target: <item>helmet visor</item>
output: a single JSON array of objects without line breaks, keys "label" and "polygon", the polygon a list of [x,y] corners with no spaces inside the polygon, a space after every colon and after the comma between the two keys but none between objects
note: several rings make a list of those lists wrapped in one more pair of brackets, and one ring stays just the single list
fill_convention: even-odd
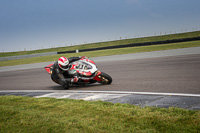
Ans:
[{"label": "helmet visor", "polygon": [[60,68],[64,70],[68,70],[68,65],[64,66],[63,66],[60,64],[59,63]]},{"label": "helmet visor", "polygon": [[68,69],[68,65],[64,66],[61,67],[64,69]]}]

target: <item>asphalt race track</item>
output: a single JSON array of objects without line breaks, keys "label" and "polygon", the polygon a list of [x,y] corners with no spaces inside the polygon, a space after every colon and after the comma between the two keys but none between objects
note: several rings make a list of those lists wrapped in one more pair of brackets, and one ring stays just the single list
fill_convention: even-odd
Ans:
[{"label": "asphalt race track", "polygon": [[200,47],[195,47],[193,48],[189,48],[170,50],[158,51],[141,53],[109,56],[92,58],[96,63],[99,69],[100,70],[107,73],[112,76],[114,82],[110,85],[104,85],[96,84],[84,86],[77,86],[73,87],[68,90],[65,90],[60,86],[51,81],[50,76],[43,67],[54,62],[37,63],[25,65],[20,65],[5,67],[0,67],[0,96],[7,95],[27,96],[39,98],[42,97],[65,98],[74,99],[79,99],[93,101],[100,100],[115,103],[124,103],[136,105],[143,107],[148,106],[165,108],[176,107],[193,110],[200,110]]},{"label": "asphalt race track", "polygon": [[[113,83],[110,85],[99,85],[97,84],[85,86],[78,86],[70,88],[70,90],[78,90],[107,91],[120,91],[143,92],[149,92],[172,93],[199,94],[200,94],[200,54],[193,54],[189,55],[184,55],[161,57],[152,58],[134,59],[128,59],[124,58],[124,60],[106,62],[102,61],[96,63],[99,69],[100,70],[109,74],[113,79]],[[22,70],[6,71],[0,72],[0,90],[63,90],[63,88],[51,81],[50,76],[45,70],[43,67],[39,68]]]}]

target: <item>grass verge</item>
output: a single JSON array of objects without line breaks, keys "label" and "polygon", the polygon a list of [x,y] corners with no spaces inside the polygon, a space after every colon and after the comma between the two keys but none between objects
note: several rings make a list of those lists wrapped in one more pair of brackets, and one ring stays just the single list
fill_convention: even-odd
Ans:
[{"label": "grass verge", "polygon": [[200,41],[192,41],[190,42],[173,43],[169,44],[155,45],[147,46],[135,47],[123,48],[107,50],[103,50],[87,52],[75,53],[66,54],[58,55],[47,56],[30,58],[20,59],[15,60],[1,61],[0,66],[0,67],[4,66],[8,66],[24,64],[38,63],[41,62],[55,61],[61,56],[71,57],[74,56],[81,56],[83,55],[89,57],[105,56],[112,55],[126,54],[131,53],[146,52],[164,50],[175,49],[182,48],[195,47],[200,46]]},{"label": "grass verge", "polygon": [[149,107],[142,108],[138,106],[136,106],[125,104],[114,104],[106,102],[99,101],[95,102],[79,100],[62,99],[46,98],[36,98],[16,96],[0,96],[0,132],[30,132],[74,132],[200,132],[200,111],[195,111],[176,108],[169,108],[169,109]]},{"label": "grass verge", "polygon": [[55,48],[44,49],[28,51],[12,52],[8,52],[0,53],[0,57],[14,56],[23,55],[39,53],[52,52],[68,51],[80,49],[96,48],[101,47],[109,46],[122,45],[136,43],[151,42],[158,41],[162,41],[176,39],[187,38],[196,37],[200,36],[200,31],[193,31],[195,32],[190,32],[174,34],[158,36],[145,37],[139,38],[126,39],[113,41],[103,42],[87,44],[80,45],[74,46],[59,47]]}]

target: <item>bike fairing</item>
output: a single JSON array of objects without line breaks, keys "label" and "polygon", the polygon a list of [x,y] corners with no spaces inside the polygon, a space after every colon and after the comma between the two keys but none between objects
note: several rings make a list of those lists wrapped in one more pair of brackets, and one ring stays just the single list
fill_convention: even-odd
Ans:
[{"label": "bike fairing", "polygon": [[[56,61],[53,65],[51,64],[45,67],[46,71],[50,74],[52,74],[54,78],[52,78],[53,81],[59,84],[64,85],[62,86],[66,88],[66,90],[69,86],[68,85],[65,87],[65,83],[66,84],[70,83],[70,78],[75,77],[77,78],[75,80],[79,79],[75,84],[84,83],[92,83],[99,82],[103,84],[109,84],[112,82],[112,78],[107,74],[99,71],[96,66],[94,62],[94,61],[91,60],[84,57],[82,58],[76,57],[73,57],[69,58],[69,60],[70,64],[69,65],[69,70],[66,72],[60,71],[60,73],[58,73],[58,77],[57,78],[53,71],[53,69],[55,69],[54,71],[58,71],[57,63]],[[62,79],[58,82],[57,82],[53,79],[58,79],[58,78]],[[53,67],[55,66],[56,68]]]}]

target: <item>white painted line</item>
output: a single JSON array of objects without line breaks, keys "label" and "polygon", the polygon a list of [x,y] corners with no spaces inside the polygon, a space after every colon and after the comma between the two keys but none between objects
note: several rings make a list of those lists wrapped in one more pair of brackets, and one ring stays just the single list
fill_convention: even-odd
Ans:
[{"label": "white painted line", "polygon": [[85,100],[89,100],[87,101],[94,100],[107,100],[117,98],[123,97],[131,94],[98,94],[96,95],[91,96],[87,97],[81,99]]},{"label": "white painted line", "polygon": [[135,92],[121,91],[84,91],[82,92],[95,93],[106,93],[111,94],[109,93],[114,94],[130,94],[145,95],[159,95],[174,96],[187,96],[196,97],[200,97],[200,94],[191,94],[177,93],[166,93],[152,92]]},{"label": "white painted line", "polygon": [[43,95],[38,96],[34,96],[37,98],[46,97],[52,97],[52,93]]},{"label": "white painted line", "polygon": [[66,95],[59,97],[59,99],[63,99],[68,98],[72,95]]},{"label": "white painted line", "polygon": [[29,93],[34,92],[32,93],[39,92],[48,92],[51,94],[46,94],[47,96],[52,94],[53,93],[74,93],[78,94],[81,93],[79,94],[84,93],[98,93],[113,94],[129,94],[144,95],[157,95],[172,96],[180,96],[195,97],[200,97],[200,94],[192,94],[176,93],[168,93],[152,92],[137,92],[121,91],[84,91],[80,90],[82,91],[79,90],[75,91],[77,90],[70,91],[72,90],[1,90],[0,93],[3,92],[31,92]]}]

